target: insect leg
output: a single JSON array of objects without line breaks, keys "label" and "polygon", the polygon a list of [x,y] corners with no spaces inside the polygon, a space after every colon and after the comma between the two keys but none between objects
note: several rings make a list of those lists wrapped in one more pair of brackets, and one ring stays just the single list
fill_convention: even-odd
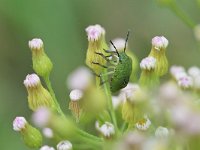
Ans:
[{"label": "insect leg", "polygon": [[93,62],[91,63],[99,66],[100,66],[104,68],[108,68],[108,67],[97,62]]},{"label": "insect leg", "polygon": [[109,55],[107,56],[103,55],[103,53],[95,52],[95,54],[97,54],[101,56],[108,62],[111,61],[107,58],[110,57],[113,55]]}]

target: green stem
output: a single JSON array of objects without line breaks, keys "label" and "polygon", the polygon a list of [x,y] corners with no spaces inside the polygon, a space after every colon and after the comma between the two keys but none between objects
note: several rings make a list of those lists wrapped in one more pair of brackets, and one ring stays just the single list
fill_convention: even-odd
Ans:
[{"label": "green stem", "polygon": [[[118,129],[116,117],[114,109],[112,102],[112,98],[110,88],[110,86],[108,82],[105,82],[104,87],[105,92],[107,99],[108,103],[108,107],[111,117],[113,124],[115,128],[115,130],[118,136],[118,131],[119,131]],[[105,81],[109,80],[108,79],[108,77],[106,76],[102,76],[102,80]],[[108,73],[107,72],[106,68],[104,71],[104,74]]]},{"label": "green stem", "polygon": [[190,16],[189,18],[186,13],[180,8],[178,7],[175,1],[172,1],[169,5],[169,7],[182,21],[189,27],[193,29],[194,28],[196,24],[195,23],[191,18],[190,20]]},{"label": "green stem", "polygon": [[59,104],[57,100],[53,89],[50,81],[49,76],[45,76],[47,77],[44,77],[44,80],[51,95],[53,99],[56,106],[58,112],[63,116],[65,116],[62,110],[61,109]]},{"label": "green stem", "polygon": [[86,132],[78,128],[77,131],[80,135],[91,139],[98,142],[102,142],[104,141],[100,138]]},{"label": "green stem", "polygon": [[121,133],[123,133],[124,132],[128,125],[126,122],[123,122],[123,123],[120,129]]}]

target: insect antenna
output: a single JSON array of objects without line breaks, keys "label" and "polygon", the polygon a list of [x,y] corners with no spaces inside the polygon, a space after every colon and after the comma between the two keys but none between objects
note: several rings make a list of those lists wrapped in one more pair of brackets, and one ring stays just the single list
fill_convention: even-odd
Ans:
[{"label": "insect antenna", "polygon": [[116,51],[116,52],[118,56],[119,57],[120,57],[119,53],[117,49],[111,40],[110,41],[110,42]]},{"label": "insect antenna", "polygon": [[124,51],[125,52],[128,40],[130,31],[129,29],[128,31],[125,42]]}]

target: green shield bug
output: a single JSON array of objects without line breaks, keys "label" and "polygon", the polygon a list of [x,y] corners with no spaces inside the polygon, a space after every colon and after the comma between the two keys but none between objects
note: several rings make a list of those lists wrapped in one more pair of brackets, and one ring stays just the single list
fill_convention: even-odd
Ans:
[{"label": "green shield bug", "polygon": [[[122,52],[118,52],[117,48],[115,46],[111,40],[110,41],[115,50],[116,51],[107,50],[103,50],[107,53],[111,55],[106,56],[102,53],[98,53],[98,52],[95,53],[101,56],[107,61],[107,65],[103,65],[97,62],[91,62],[94,64],[98,65],[102,67],[107,68],[107,73],[105,74],[96,75],[99,77],[101,77],[105,75],[109,75],[109,79],[106,81],[102,81],[101,84],[108,82],[110,83],[110,89],[112,93],[114,93],[125,87],[128,84],[129,80],[132,70],[132,61],[130,57],[126,54],[126,47],[129,35],[129,31],[128,30],[127,36],[125,42],[124,50]],[[110,58],[112,59],[109,59]]]}]

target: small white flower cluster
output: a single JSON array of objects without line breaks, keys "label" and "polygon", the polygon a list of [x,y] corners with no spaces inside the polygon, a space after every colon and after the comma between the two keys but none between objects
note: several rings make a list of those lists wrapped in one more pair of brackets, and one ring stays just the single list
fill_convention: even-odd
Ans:
[{"label": "small white flower cluster", "polygon": [[100,126],[98,120],[95,124],[96,129],[100,132],[103,136],[108,138],[115,134],[115,130],[113,124],[109,122],[105,122],[102,126]]},{"label": "small white flower cluster", "polygon": [[87,32],[88,40],[91,41],[97,41],[101,36],[105,34],[105,29],[101,26],[98,24],[94,25],[92,25],[87,27],[85,31]]},{"label": "small white flower cluster", "polygon": [[35,38],[31,40],[31,42],[30,40],[28,44],[30,49],[33,50],[41,50],[43,47],[43,41],[42,40],[38,38]]},{"label": "small white flower cluster", "polygon": [[156,65],[156,59],[154,57],[150,56],[148,57],[147,57],[143,59],[142,60],[140,64],[140,68],[144,70],[149,70],[149,71],[153,69],[155,69]]},{"label": "small white flower cluster", "polygon": [[167,128],[160,126],[156,129],[155,134],[155,136],[158,138],[167,138],[169,135],[169,130]]},{"label": "small white flower cluster", "polygon": [[40,150],[56,150],[54,148],[47,145],[45,145],[41,147]]},{"label": "small white flower cluster", "polygon": [[13,129],[16,131],[20,131],[24,129],[27,123],[26,119],[23,117],[16,117],[13,122]]},{"label": "small white flower cluster", "polygon": [[57,145],[57,150],[72,150],[72,143],[70,141],[66,140],[62,141],[60,141]]},{"label": "small white flower cluster", "polygon": [[164,36],[157,36],[153,38],[152,41],[152,45],[156,50],[160,51],[160,49],[165,49],[167,47],[169,42],[168,41]]},{"label": "small white flower cluster", "polygon": [[147,116],[144,117],[144,118],[136,123],[136,127],[138,130],[145,131],[150,127],[151,123],[151,122]]},{"label": "small white flower cluster", "polygon": [[40,85],[40,79],[37,74],[36,74],[32,73],[34,74],[29,74],[27,75],[25,81],[24,79],[24,84],[26,88],[31,88],[36,87],[39,83]]},{"label": "small white flower cluster", "polygon": [[172,76],[177,82],[180,87],[183,88],[187,89],[188,88],[194,87],[196,89],[200,89],[200,68],[195,66],[190,67],[186,73],[186,69],[185,71],[184,67],[180,66],[173,66],[170,68],[170,72]]}]

